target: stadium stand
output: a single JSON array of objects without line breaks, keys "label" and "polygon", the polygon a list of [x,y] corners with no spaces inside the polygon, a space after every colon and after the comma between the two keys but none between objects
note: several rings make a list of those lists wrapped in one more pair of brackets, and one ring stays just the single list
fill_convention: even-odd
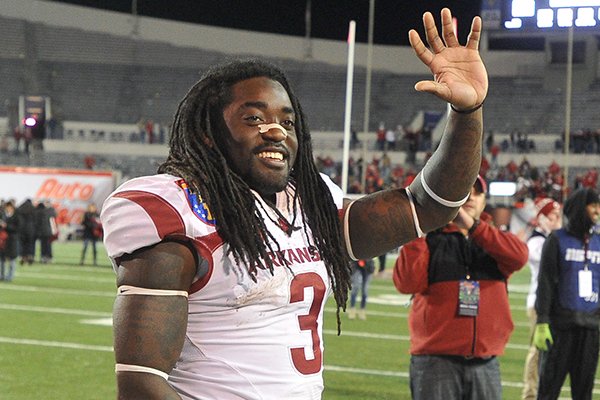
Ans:
[{"label": "stadium stand", "polygon": [[[0,100],[7,106],[0,109],[0,115],[14,126],[16,103],[19,96],[32,91],[51,97],[53,114],[59,122],[58,133],[46,145],[46,154],[33,160],[3,155],[1,163],[23,165],[38,163],[66,167],[81,167],[81,159],[90,154],[100,161],[95,165],[121,169],[124,177],[153,172],[161,155],[147,156],[144,150],[119,155],[97,150],[94,154],[80,149],[77,141],[134,141],[136,121],[149,117],[164,127],[168,125],[180,99],[204,71],[215,63],[231,57],[240,55],[146,39],[134,34],[122,35],[10,17],[0,15],[0,34],[4,38],[0,50]],[[494,131],[497,144],[507,144],[511,132],[524,132],[536,147],[523,150],[511,145],[502,147],[498,162],[503,165],[513,158],[520,162],[522,156],[514,153],[527,153],[527,159],[534,165],[546,166],[549,159],[557,158],[564,126],[565,95],[561,87],[548,88],[542,76],[543,70],[537,66],[538,76],[533,73],[509,75],[490,74],[490,87],[485,109],[486,132]],[[309,118],[319,156],[331,156],[339,162],[342,136],[345,95],[346,67],[312,59],[304,59],[267,57],[287,71]],[[427,94],[414,94],[414,82],[428,77],[419,70],[409,73],[396,73],[385,69],[373,70],[370,130],[374,131],[381,121],[388,126],[409,125],[425,111],[444,112],[446,106]],[[574,92],[572,99],[572,131],[587,129],[596,130],[600,125],[600,80],[596,79],[588,90]],[[362,129],[366,75],[364,66],[359,65],[355,70],[353,93],[353,125]],[[360,139],[367,142],[367,159],[381,156],[373,151],[375,134],[359,134]],[[405,163],[405,152],[393,152],[389,155],[394,163]],[[577,157],[580,168],[588,168],[599,163]],[[417,161],[422,162],[426,156],[426,151],[418,153]],[[591,151],[598,152],[600,146],[592,144]],[[59,138],[64,141],[59,145],[50,143]],[[353,157],[358,158],[363,155],[355,151]],[[9,126],[6,131],[10,134],[13,128]]]}]

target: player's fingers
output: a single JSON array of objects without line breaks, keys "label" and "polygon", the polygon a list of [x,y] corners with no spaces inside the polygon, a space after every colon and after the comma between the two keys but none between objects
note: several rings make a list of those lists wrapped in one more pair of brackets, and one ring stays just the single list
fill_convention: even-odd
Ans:
[{"label": "player's fingers", "polygon": [[424,81],[420,81],[415,84],[415,90],[429,93],[433,94],[442,99],[449,102],[451,96],[448,88],[444,85],[442,85],[434,81],[426,80]]},{"label": "player's fingers", "polygon": [[414,29],[409,31],[409,41],[417,56],[425,65],[429,65],[433,59],[433,55],[430,50],[426,48],[419,35]]},{"label": "player's fingers", "polygon": [[451,11],[447,8],[443,8],[441,11],[442,29],[442,34],[447,47],[456,47],[460,45],[454,31],[454,25],[452,19]]},{"label": "player's fingers", "polygon": [[473,19],[472,24],[470,34],[469,34],[466,46],[468,49],[478,50],[479,46],[482,28],[482,22],[481,17],[477,16]]},{"label": "player's fingers", "polygon": [[423,16],[423,22],[425,30],[426,38],[427,42],[434,53],[438,53],[442,51],[445,47],[443,42],[439,35],[433,16],[430,12],[426,12]]}]

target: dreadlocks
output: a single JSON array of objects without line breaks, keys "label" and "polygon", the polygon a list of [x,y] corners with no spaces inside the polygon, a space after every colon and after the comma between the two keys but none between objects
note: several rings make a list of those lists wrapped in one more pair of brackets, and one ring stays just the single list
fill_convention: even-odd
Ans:
[{"label": "dreadlocks", "polygon": [[351,271],[340,233],[341,229],[334,201],[313,160],[312,143],[305,116],[299,103],[282,71],[270,64],[256,60],[238,60],[211,69],[194,85],[181,102],[175,115],[171,131],[169,157],[158,169],[158,173],[168,173],[183,178],[194,192],[207,204],[216,221],[218,231],[223,240],[229,244],[229,251],[239,263],[243,263],[252,277],[256,274],[256,267],[264,263],[272,271],[273,263],[269,253],[275,253],[268,239],[274,242],[279,251],[279,245],[266,227],[249,186],[234,172],[230,169],[223,151],[226,127],[223,117],[223,110],[232,100],[232,86],[237,82],[256,77],[266,77],[280,83],[288,94],[296,115],[296,132],[298,140],[297,158],[293,167],[290,178],[296,189],[294,195],[301,205],[301,212],[308,226],[303,229],[307,237],[309,227],[316,248],[325,264],[331,282],[337,309],[338,335],[340,331],[340,309],[345,309],[350,283]]}]

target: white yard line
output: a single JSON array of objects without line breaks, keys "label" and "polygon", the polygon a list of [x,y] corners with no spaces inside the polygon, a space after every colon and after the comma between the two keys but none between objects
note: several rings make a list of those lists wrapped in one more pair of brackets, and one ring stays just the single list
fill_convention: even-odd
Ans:
[{"label": "white yard line", "polygon": [[52,307],[32,306],[21,305],[13,304],[0,304],[0,309],[11,310],[15,310],[29,312],[36,312],[56,314],[72,315],[76,315],[90,317],[102,317],[107,318],[112,316],[112,313],[108,312],[103,312],[84,310],[76,309],[56,308]]},{"label": "white yard line", "polygon": [[[49,341],[26,339],[21,339],[6,337],[0,337],[0,343],[4,343],[14,345],[23,345],[69,349],[108,352],[113,352],[112,346],[90,345],[79,343]],[[361,375],[368,375],[394,377],[398,377],[408,379],[409,375],[407,371],[400,371],[378,370],[347,367],[326,364],[324,367],[325,371],[349,373]],[[502,381],[502,387],[523,387],[523,382],[518,382]],[[593,394],[600,394],[600,389],[594,389]],[[595,384],[599,384],[600,382],[596,380]],[[567,386],[564,390],[569,390]]]},{"label": "white yard line", "polygon": [[[354,337],[369,338],[385,340],[408,341],[410,340],[410,337],[405,335],[379,334],[366,332],[353,331],[349,331],[342,328],[341,337],[348,336]],[[528,350],[530,346],[526,345],[512,344],[508,343],[505,348],[520,350]],[[323,329],[324,334],[337,336],[337,330],[333,330]]]},{"label": "white yard line", "polygon": [[80,290],[70,289],[50,288],[34,286],[30,286],[14,284],[6,284],[1,286],[1,290],[9,290],[29,292],[50,293],[57,293],[66,295],[83,296],[111,297],[116,297],[117,290],[111,291],[102,291]]},{"label": "white yard line", "polygon": [[115,284],[116,280],[115,276],[111,277],[95,277],[89,276],[81,277],[83,276],[61,274],[43,273],[24,271],[20,271],[16,273],[18,277],[32,278],[48,280],[80,281],[92,282],[99,283],[110,283]]},{"label": "white yard line", "polygon": [[55,341],[49,341],[28,339],[24,339],[4,337],[0,337],[0,343],[35,346],[48,347],[64,348],[69,349],[86,350],[108,352],[113,352],[112,346],[89,345],[80,343],[59,342]]}]

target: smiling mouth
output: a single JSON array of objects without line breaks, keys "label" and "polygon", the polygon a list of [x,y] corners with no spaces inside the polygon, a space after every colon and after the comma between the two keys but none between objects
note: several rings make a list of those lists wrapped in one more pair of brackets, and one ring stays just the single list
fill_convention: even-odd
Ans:
[{"label": "smiling mouth", "polygon": [[279,161],[283,161],[284,159],[284,155],[278,152],[262,152],[257,154],[257,157],[263,159]]}]

